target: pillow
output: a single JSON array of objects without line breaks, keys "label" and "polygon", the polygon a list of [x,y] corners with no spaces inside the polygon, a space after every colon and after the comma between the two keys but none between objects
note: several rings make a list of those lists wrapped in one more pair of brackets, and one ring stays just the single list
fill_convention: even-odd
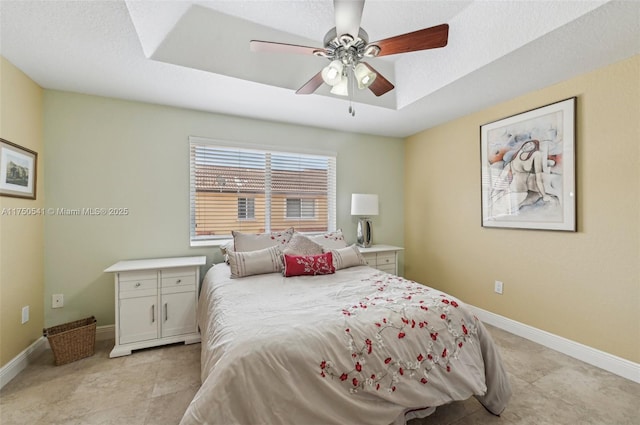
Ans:
[{"label": "pillow", "polygon": [[362,265],[367,265],[366,261],[362,255],[360,251],[355,244],[348,247],[332,250],[331,252],[333,256],[333,264],[336,270]]},{"label": "pillow", "polygon": [[274,246],[283,246],[287,244],[291,238],[294,232],[294,228],[292,227],[284,231],[258,234],[243,233],[238,231],[231,231],[234,239],[234,250],[240,252],[254,251],[263,249]]},{"label": "pillow", "polygon": [[239,278],[252,275],[271,273],[282,271],[281,251],[275,246],[263,249],[245,252],[240,252],[228,250],[227,252],[231,273],[231,278]]},{"label": "pillow", "polygon": [[222,245],[219,246],[220,250],[221,250],[222,254],[226,256],[228,251],[233,251],[234,249],[234,242],[235,241],[231,240]]},{"label": "pillow", "polygon": [[296,255],[318,255],[323,253],[323,247],[302,234],[298,233],[294,233],[290,240],[283,251],[283,254]]},{"label": "pillow", "polygon": [[332,253],[328,252],[323,254],[307,256],[284,255],[284,273],[285,277],[308,275],[318,275],[331,274],[335,273],[335,267],[333,266]]},{"label": "pillow", "polygon": [[222,253],[224,260],[226,264],[229,264],[229,258],[228,253],[234,250],[234,241],[232,240],[224,244],[219,246],[220,249]]},{"label": "pillow", "polygon": [[310,237],[311,240],[319,244],[323,247],[325,251],[329,251],[335,249],[344,248],[348,246],[345,240],[341,228],[335,231],[321,235],[317,235]]}]

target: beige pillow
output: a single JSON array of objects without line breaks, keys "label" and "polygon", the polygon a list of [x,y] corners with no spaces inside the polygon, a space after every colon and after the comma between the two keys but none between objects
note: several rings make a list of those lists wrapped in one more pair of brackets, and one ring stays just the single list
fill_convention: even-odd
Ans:
[{"label": "beige pillow", "polygon": [[366,261],[359,250],[355,244],[348,247],[331,250],[333,257],[333,263],[336,270],[362,265],[367,265]]},{"label": "beige pillow", "polygon": [[222,245],[219,246],[220,249],[223,255],[226,255],[228,251],[233,251],[234,249],[234,242],[235,241],[231,240]]},{"label": "beige pillow", "polygon": [[300,256],[318,255],[323,253],[323,247],[319,244],[313,241],[307,237],[299,233],[294,233],[289,242],[283,251],[283,254],[293,255]]},{"label": "beige pillow", "polygon": [[231,270],[231,278],[239,278],[252,275],[281,272],[282,268],[281,251],[276,246],[259,250],[244,252],[240,252],[228,250],[227,253],[229,261],[229,265]]},{"label": "beige pillow", "polygon": [[237,231],[231,231],[234,239],[234,246],[233,250],[240,252],[254,251],[263,249],[274,246],[284,247],[290,240],[294,232],[294,228],[292,227],[283,231],[258,234],[244,233]]},{"label": "beige pillow", "polygon": [[341,229],[336,230],[336,231],[320,235],[311,236],[310,239],[315,242],[319,244],[327,251],[335,249],[344,248],[348,246],[345,240]]}]

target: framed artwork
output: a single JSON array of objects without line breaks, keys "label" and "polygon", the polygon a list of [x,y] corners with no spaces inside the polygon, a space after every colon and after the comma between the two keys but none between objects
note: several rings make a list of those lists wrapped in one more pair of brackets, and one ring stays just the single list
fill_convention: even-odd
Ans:
[{"label": "framed artwork", "polygon": [[576,231],[575,144],[575,122],[576,96],[564,100],[492,122],[480,126],[482,210],[482,227]]},{"label": "framed artwork", "polygon": [[36,187],[37,153],[1,138],[0,139],[0,195],[5,196],[32,199],[36,199]]}]

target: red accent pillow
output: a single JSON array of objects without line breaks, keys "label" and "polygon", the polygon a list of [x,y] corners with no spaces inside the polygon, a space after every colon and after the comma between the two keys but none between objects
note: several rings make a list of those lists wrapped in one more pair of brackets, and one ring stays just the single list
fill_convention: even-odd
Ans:
[{"label": "red accent pillow", "polygon": [[333,259],[331,251],[318,255],[300,256],[285,254],[284,257],[284,273],[285,277],[308,275],[318,275],[331,274],[335,273],[335,268],[333,264]]}]

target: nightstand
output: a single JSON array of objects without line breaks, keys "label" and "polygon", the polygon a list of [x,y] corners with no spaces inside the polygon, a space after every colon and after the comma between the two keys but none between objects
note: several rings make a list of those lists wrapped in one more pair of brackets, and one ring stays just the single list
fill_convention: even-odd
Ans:
[{"label": "nightstand", "polygon": [[397,275],[398,273],[398,252],[405,248],[389,245],[372,245],[368,248],[358,247],[358,248],[369,266],[385,272]]},{"label": "nightstand", "polygon": [[200,267],[206,263],[206,256],[198,256],[121,261],[104,270],[115,273],[115,345],[110,354],[112,358],[131,354],[132,350],[180,342],[187,344],[200,342],[196,319],[197,298],[200,280]]}]

